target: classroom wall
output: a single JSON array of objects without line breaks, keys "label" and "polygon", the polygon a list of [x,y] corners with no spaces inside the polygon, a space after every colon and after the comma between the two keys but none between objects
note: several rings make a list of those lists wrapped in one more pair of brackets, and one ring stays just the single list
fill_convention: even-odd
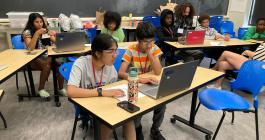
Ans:
[{"label": "classroom wall", "polygon": [[228,11],[227,15],[231,21],[233,21],[235,25],[234,27],[234,31],[237,33],[238,28],[241,27],[248,27],[248,21],[250,13],[251,7],[253,0],[230,0],[229,4]]}]

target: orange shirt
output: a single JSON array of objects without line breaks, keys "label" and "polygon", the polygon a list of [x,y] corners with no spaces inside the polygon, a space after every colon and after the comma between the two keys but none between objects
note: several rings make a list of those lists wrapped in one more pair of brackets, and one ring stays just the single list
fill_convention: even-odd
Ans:
[{"label": "orange shirt", "polygon": [[[141,74],[151,71],[151,67],[150,60],[148,60],[147,54],[139,51],[138,46],[138,44],[132,44],[134,45],[129,46],[126,51],[122,59],[124,61],[130,64],[138,69],[138,73]],[[159,57],[162,53],[162,52],[159,47],[154,44],[153,44],[150,50],[154,57]]]}]

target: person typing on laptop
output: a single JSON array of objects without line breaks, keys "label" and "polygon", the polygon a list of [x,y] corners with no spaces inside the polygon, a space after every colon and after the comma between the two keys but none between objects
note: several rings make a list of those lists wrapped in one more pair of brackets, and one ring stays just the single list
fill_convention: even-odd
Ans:
[{"label": "person typing on laptop", "polygon": [[[161,73],[162,67],[159,57],[160,56],[162,55],[162,51],[154,44],[155,31],[156,31],[154,27],[151,23],[147,22],[143,22],[138,24],[136,31],[136,35],[138,42],[137,44],[134,44],[128,47],[123,57],[121,67],[118,74],[120,78],[128,80],[128,75],[126,72],[127,68],[131,65],[134,67],[138,68],[139,73],[142,74],[148,72],[153,71],[155,75],[159,75]],[[165,105],[162,106],[154,110],[153,123],[150,136],[155,140],[165,140],[159,129],[163,120],[166,107]],[[140,121],[141,121],[141,117],[135,120],[136,134],[137,140],[142,140],[144,139],[142,131],[142,127]],[[149,83],[152,84],[158,84],[158,81],[154,78],[150,77],[148,78],[139,78],[139,82],[145,84]]]}]

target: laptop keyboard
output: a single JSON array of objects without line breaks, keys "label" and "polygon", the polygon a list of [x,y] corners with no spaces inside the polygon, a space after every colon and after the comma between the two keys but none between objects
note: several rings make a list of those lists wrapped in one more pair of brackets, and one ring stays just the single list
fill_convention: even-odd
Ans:
[{"label": "laptop keyboard", "polygon": [[158,91],[158,87],[160,86],[156,85],[148,84],[144,84],[140,86],[139,85],[139,90],[143,92],[144,93],[146,93],[150,95],[155,96],[156,95]]}]

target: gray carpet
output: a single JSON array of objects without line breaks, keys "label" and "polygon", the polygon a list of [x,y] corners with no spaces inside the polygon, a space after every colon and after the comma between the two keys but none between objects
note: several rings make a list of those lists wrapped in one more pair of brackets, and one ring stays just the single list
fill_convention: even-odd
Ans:
[{"label": "gray carpet", "polygon": [[[0,89],[4,89],[6,93],[0,103],[0,109],[7,121],[8,128],[5,130],[2,122],[0,119],[0,140],[65,140],[70,139],[71,135],[74,118],[74,109],[72,104],[64,97],[60,99],[62,103],[61,108],[54,107],[54,101],[46,102],[38,98],[33,99],[30,101],[25,98],[23,102],[18,102],[17,95],[19,93],[26,93],[25,83],[22,72],[19,75],[19,81],[20,89],[16,91],[15,84],[15,75],[4,83],[0,85]],[[205,140],[205,135],[178,122],[175,124],[170,123],[170,118],[174,113],[187,118],[189,117],[190,104],[191,100],[191,95],[188,95],[173,102],[167,105],[167,108],[164,121],[161,127],[162,133],[169,140]],[[236,113],[235,124],[233,125],[230,124],[232,114],[228,113],[221,128],[217,137],[218,140],[235,140],[239,139],[244,140],[255,140],[255,131],[254,114],[250,113]],[[196,118],[196,123],[210,130],[214,131],[223,112],[217,112],[209,110],[204,107],[201,107]],[[260,140],[265,139],[265,121],[264,117],[265,113],[265,104],[264,92],[260,97],[259,119],[260,129]],[[150,140],[149,133],[152,122],[152,112],[143,117],[142,122],[145,139]],[[81,128],[77,128],[75,138],[77,140],[82,139],[85,133],[83,133]],[[52,77],[51,75],[45,88],[52,93]],[[33,72],[34,80],[37,88],[39,76],[39,72]],[[244,94],[239,94],[247,98],[251,99],[250,95]],[[120,127],[117,131],[120,138],[121,134],[121,130]],[[91,135],[85,138],[88,139],[92,139]]]}]

